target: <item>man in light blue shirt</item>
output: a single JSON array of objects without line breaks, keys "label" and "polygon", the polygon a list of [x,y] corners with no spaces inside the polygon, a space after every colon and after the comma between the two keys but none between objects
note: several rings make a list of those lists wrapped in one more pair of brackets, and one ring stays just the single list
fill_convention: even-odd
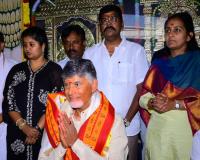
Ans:
[{"label": "man in light blue shirt", "polygon": [[63,60],[59,61],[58,63],[63,69],[65,65],[69,60],[82,58],[82,56],[84,52],[86,44],[85,33],[85,31],[78,25],[70,25],[64,28],[63,28],[61,36],[62,42],[66,56]]}]

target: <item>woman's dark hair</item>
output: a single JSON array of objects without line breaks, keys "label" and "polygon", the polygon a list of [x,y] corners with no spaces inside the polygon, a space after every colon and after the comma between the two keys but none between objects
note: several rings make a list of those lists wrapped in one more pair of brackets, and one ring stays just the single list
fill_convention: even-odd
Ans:
[{"label": "woman's dark hair", "polygon": [[65,38],[69,36],[72,32],[75,33],[80,36],[82,41],[85,41],[86,37],[85,39],[85,32],[83,28],[82,28],[78,25],[70,25],[62,29],[62,31],[61,38],[63,43],[65,39]]},{"label": "woman's dark hair", "polygon": [[121,9],[119,9],[121,8],[115,5],[107,5],[101,8],[99,14],[98,18],[99,22],[102,17],[103,15],[104,14],[112,11],[115,12],[115,16],[119,18],[121,22],[123,22],[122,13]]},{"label": "woman's dark hair", "polygon": [[[181,13],[176,13],[169,16],[164,25],[164,29],[166,29],[166,27],[169,21],[173,19],[178,19],[182,21],[188,35],[190,36],[191,35],[189,33],[193,32],[193,36],[189,38],[191,38],[192,39],[188,42],[187,46],[187,50],[185,51],[190,51],[199,50],[198,44],[195,37],[194,27],[193,20],[191,16],[188,12],[179,12]],[[166,42],[164,45],[164,48],[158,51],[157,51],[153,54],[152,61],[155,59],[163,57],[167,56],[166,57],[170,55],[170,49],[166,46]]]},{"label": "woman's dark hair", "polygon": [[45,45],[44,54],[44,58],[47,59],[48,59],[48,41],[47,36],[45,32],[46,31],[40,28],[41,27],[37,27],[33,26],[35,27],[30,27],[24,30],[21,35],[21,40],[23,43],[23,39],[28,36],[29,36],[35,40],[35,41],[39,42],[40,45],[44,45],[43,44]]}]

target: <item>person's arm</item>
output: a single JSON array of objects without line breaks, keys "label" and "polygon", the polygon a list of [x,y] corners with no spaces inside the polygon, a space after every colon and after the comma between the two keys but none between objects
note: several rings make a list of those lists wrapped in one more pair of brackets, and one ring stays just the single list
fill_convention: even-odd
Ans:
[{"label": "person's arm", "polygon": [[41,130],[44,129],[45,119],[45,114],[43,114],[39,120],[37,124],[37,125]]},{"label": "person's arm", "polygon": [[116,114],[114,125],[113,123],[113,127],[111,131],[111,141],[108,152],[108,158],[106,159],[113,160],[127,160],[128,150],[128,141],[125,128],[124,123],[121,117],[117,115]]},{"label": "person's arm", "polygon": [[140,93],[141,92],[142,84],[141,83],[136,86],[137,88],[137,90],[135,96],[133,98],[132,102],[128,111],[125,117],[126,120],[130,122],[131,122],[133,118],[138,111],[139,107],[139,101],[138,103],[139,99]]},{"label": "person's arm", "polygon": [[169,112],[167,111],[174,110],[186,110],[186,106],[185,105],[184,100],[177,100],[168,98],[168,96],[162,93],[156,93],[158,94],[154,97],[156,98],[153,98],[152,103],[152,108],[156,111],[160,113]]},{"label": "person's arm", "polygon": [[29,137],[29,140],[25,142],[29,144],[34,144],[36,141],[39,135],[40,134],[38,130],[33,127],[32,127],[26,123],[26,120],[22,118],[21,114],[19,112],[13,111],[9,111],[8,113],[11,118],[16,125],[17,126],[18,126],[21,131],[28,137]]},{"label": "person's arm", "polygon": [[137,112],[138,112],[139,108],[139,98],[142,87],[142,83],[146,74],[147,71],[149,67],[146,57],[146,55],[145,51],[143,47],[140,47],[137,51],[135,55],[134,54],[135,61],[134,66],[135,64],[134,76],[135,74],[136,84],[137,84],[136,87],[137,90],[133,98],[132,102],[126,115],[125,118],[128,122],[131,122]]}]

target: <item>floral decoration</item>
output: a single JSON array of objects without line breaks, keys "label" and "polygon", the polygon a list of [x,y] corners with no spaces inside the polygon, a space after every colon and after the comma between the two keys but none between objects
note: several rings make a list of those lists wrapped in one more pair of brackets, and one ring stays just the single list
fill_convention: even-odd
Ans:
[{"label": "floral decoration", "polygon": [[19,45],[20,43],[20,37],[21,31],[27,28],[30,24],[30,15],[29,0],[0,0],[0,31],[4,34],[5,40],[5,47],[7,48],[11,48],[11,49]]}]

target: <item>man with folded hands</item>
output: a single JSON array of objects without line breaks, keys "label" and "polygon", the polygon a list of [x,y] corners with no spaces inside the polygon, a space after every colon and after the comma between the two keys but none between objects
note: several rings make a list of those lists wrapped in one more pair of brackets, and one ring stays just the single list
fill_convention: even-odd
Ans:
[{"label": "man with folded hands", "polygon": [[39,160],[59,160],[63,159],[68,160],[89,160],[87,159],[96,160],[105,160],[109,159],[114,160],[126,160],[128,152],[127,139],[124,124],[122,118],[117,115],[113,107],[103,93],[97,90],[98,84],[96,77],[96,71],[91,61],[83,59],[73,60],[68,62],[64,68],[62,76],[64,83],[64,93],[59,93],[49,94],[46,112],[46,121],[44,135],[43,133],[42,145],[39,156]]}]

